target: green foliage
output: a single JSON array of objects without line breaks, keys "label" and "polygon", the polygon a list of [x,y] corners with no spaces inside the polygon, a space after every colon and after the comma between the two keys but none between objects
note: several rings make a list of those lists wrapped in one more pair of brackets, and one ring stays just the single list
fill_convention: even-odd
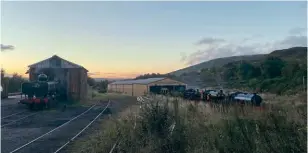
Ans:
[{"label": "green foliage", "polygon": [[285,66],[285,62],[281,59],[277,57],[268,57],[261,65],[261,69],[263,72],[262,71],[263,76],[267,78],[271,78],[280,77],[281,75],[282,68]]},{"label": "green foliage", "polygon": [[5,80],[6,80],[7,83],[8,81],[8,93],[22,92],[21,91],[21,87],[22,83],[26,82],[26,80],[20,75],[16,73],[13,74],[12,77],[6,77],[4,76],[5,72],[2,68],[1,73],[1,77],[2,81]]},{"label": "green foliage", "polygon": [[215,70],[207,69],[202,69],[201,72],[200,77],[201,75],[201,80],[205,82],[215,82],[215,72],[214,74]]},{"label": "green foliage", "polygon": [[96,82],[92,77],[88,76],[87,79],[87,81],[88,85],[92,87],[95,86]]},{"label": "green foliage", "polygon": [[166,77],[167,78],[176,79],[176,76],[171,74],[167,74],[153,73],[152,74],[148,73],[147,74],[141,75],[136,77],[135,79],[144,79],[151,78]]},{"label": "green foliage", "polygon": [[303,89],[303,79],[306,80],[307,78],[307,64],[301,60],[284,60],[278,57],[270,56],[261,61],[248,62],[250,61],[235,62],[224,65],[223,68],[218,71],[213,69],[209,69],[205,71],[202,71],[201,79],[206,82],[213,82],[213,73],[209,72],[214,72],[222,74],[222,77],[225,82],[227,87],[238,88],[246,87],[252,90],[260,90],[265,92],[269,92],[278,94],[282,94],[293,89],[295,94],[297,89]]},{"label": "green foliage", "polygon": [[105,81],[101,81],[97,83],[96,88],[97,88],[99,93],[106,93],[108,88],[108,80],[103,80]]}]

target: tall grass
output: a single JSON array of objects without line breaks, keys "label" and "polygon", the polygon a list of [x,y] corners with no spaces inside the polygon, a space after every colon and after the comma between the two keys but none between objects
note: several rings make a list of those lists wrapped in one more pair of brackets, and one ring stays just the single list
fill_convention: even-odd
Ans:
[{"label": "tall grass", "polygon": [[76,142],[72,148],[71,152],[103,153],[108,152],[115,146],[113,152],[118,153],[197,153],[270,153],[302,153],[307,151],[306,139],[307,133],[306,102],[302,105],[294,105],[286,107],[272,106],[271,109],[260,111],[245,106],[242,110],[236,106],[228,106],[224,109],[217,107],[214,109],[203,103],[198,103],[183,101],[174,98],[170,99],[161,97],[152,97],[148,101],[142,104],[140,109],[127,113],[118,119],[113,119],[104,123],[104,129],[89,138]]}]

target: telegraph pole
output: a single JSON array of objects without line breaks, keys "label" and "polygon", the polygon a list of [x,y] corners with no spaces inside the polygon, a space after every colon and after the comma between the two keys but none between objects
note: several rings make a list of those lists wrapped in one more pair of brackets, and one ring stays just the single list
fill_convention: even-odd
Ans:
[{"label": "telegraph pole", "polygon": [[305,88],[306,88],[305,81],[305,76],[303,76],[303,91],[305,92],[306,91]]}]

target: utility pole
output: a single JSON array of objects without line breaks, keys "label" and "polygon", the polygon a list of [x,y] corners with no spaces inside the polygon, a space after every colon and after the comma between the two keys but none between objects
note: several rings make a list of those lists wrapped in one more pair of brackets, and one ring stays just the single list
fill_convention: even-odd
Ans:
[{"label": "utility pole", "polygon": [[305,88],[306,88],[305,81],[305,76],[303,76],[303,91],[305,92],[306,91]]}]

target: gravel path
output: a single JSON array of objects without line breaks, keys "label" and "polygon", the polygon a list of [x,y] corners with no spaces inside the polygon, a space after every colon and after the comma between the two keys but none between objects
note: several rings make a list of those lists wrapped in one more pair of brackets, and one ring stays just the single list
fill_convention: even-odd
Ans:
[{"label": "gravel path", "polygon": [[[17,122],[11,125],[6,126],[1,129],[1,153],[8,153],[21,146],[40,136],[61,125],[78,115],[87,110],[89,107],[76,106],[72,107],[68,107],[63,113],[60,108],[53,110],[49,110],[40,112],[37,114],[28,118]],[[21,153],[51,153],[67,142],[71,138],[74,136],[89,123],[92,121],[107,104],[107,101],[104,101],[100,106],[96,107],[79,118],[73,121],[57,130],[42,138],[26,147],[16,152]],[[126,108],[130,106],[136,102],[136,98],[126,98],[124,99],[112,99],[111,98],[112,102],[109,108],[113,114]],[[27,110],[23,105],[19,105],[12,103],[17,100],[12,99],[3,103],[1,103],[1,116],[12,114],[22,110]],[[98,122],[94,122],[86,131],[77,138],[78,139],[99,130],[99,126],[106,116],[105,113],[98,119]],[[62,150],[61,153],[68,152],[65,150],[71,146],[69,144],[68,147]]]},{"label": "gravel path", "polygon": [[16,152],[19,153],[51,153],[55,151],[64,144],[71,138],[73,137],[88,124],[105,108],[105,106],[102,106],[98,107],[94,107],[93,109],[86,113],[82,116],[59,129],[44,137],[40,139],[25,147],[19,151]]},{"label": "gravel path", "polygon": [[7,99],[1,99],[1,117],[7,116],[18,112],[25,111],[25,110],[27,107],[23,105],[18,104],[18,103],[20,99],[21,98],[9,98]]},{"label": "gravel path", "polygon": [[89,108],[83,107],[69,107],[65,110],[67,111],[62,112],[61,109],[46,111],[39,112],[39,113],[35,115],[10,125],[6,126],[1,129],[1,153],[5,153],[9,152],[22,145],[51,130],[58,126],[59,126],[64,123],[88,109]]}]

